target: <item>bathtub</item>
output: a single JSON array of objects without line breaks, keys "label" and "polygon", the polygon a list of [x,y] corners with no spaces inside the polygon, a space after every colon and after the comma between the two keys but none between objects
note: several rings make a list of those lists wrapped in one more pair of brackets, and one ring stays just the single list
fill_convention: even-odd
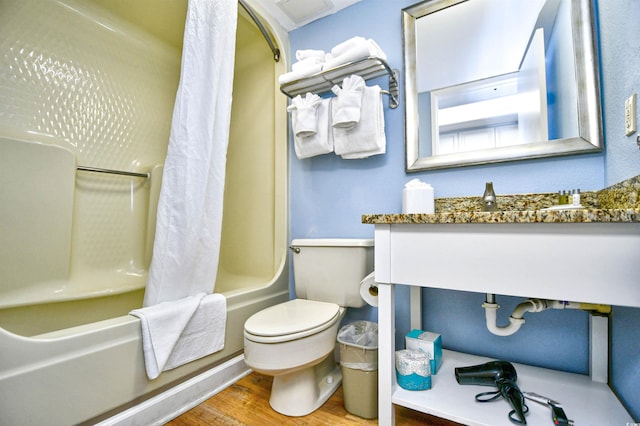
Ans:
[{"label": "bathtub", "polygon": [[[187,2],[135,0],[137,7],[128,9],[127,3],[98,0],[27,0],[0,4],[0,34],[8,50],[0,56],[0,66],[16,73],[0,82],[0,230],[0,424],[90,424],[111,419],[224,366],[243,352],[243,324],[252,313],[289,299],[287,213],[287,136],[286,99],[276,88],[277,75],[285,71],[285,61],[274,63],[269,48],[247,16],[239,15],[231,132],[228,154],[220,260],[214,291],[226,295],[228,308],[224,350],[164,373],[150,382],[145,374],[139,320],[127,313],[141,306],[153,244],[155,216],[172,109],[179,76],[180,50]],[[77,170],[80,165],[137,172],[143,176],[117,176]],[[286,32],[273,27],[274,36],[286,47]]]},{"label": "bathtub", "polygon": [[[101,321],[25,338],[0,328],[0,345],[3,349],[0,354],[0,413],[0,424],[9,425],[76,424],[110,416],[153,394],[183,381],[204,370],[213,368],[243,349],[242,327],[247,318],[256,311],[288,299],[287,283],[279,286],[284,291],[276,292],[270,289],[254,290],[240,290],[225,292],[228,306],[225,348],[219,352],[162,374],[153,381],[147,380],[142,350],[139,319],[125,314]],[[96,300],[97,304],[110,302],[107,300]],[[27,311],[26,318],[32,318],[33,314]]]}]

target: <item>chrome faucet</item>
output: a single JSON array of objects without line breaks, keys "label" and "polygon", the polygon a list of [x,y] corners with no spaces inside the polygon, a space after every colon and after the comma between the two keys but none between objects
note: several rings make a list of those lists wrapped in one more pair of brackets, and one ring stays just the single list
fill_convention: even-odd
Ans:
[{"label": "chrome faucet", "polygon": [[497,211],[497,203],[496,196],[494,191],[492,182],[486,182],[485,190],[482,199],[482,207],[483,211]]}]

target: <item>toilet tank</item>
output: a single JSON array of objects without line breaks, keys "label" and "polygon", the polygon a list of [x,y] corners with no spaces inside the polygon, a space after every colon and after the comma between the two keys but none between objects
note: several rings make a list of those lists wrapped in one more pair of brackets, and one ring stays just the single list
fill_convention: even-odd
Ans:
[{"label": "toilet tank", "polygon": [[359,289],[361,280],[374,270],[374,239],[296,239],[292,241],[293,263],[296,297],[305,299],[335,303],[344,307],[362,307],[365,303],[360,294]]}]

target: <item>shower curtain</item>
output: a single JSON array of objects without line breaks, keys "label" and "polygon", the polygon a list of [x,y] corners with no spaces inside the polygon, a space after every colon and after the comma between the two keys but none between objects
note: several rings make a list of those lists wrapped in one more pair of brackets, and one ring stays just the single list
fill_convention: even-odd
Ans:
[{"label": "shower curtain", "polygon": [[159,201],[153,253],[143,306],[149,306],[202,293],[213,293],[219,258],[222,221],[224,184],[231,109],[237,17],[237,0],[189,0],[184,37],[180,80],[173,113],[170,137]]}]

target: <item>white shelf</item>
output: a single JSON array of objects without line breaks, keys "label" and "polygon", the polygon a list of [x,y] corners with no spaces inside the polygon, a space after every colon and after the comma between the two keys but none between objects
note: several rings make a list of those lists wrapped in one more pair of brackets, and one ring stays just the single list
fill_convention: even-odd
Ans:
[{"label": "white shelf", "polygon": [[[455,379],[454,368],[480,364],[493,359],[446,350],[443,353],[443,363],[438,373],[432,377],[432,389],[424,391],[408,391],[396,386],[392,394],[392,403],[467,425],[477,426],[513,426],[507,416],[511,408],[508,402],[503,399],[488,403],[477,403],[474,398],[477,393],[496,390],[492,387],[471,385],[459,385]],[[560,402],[568,418],[574,421],[574,425],[620,425],[631,424],[633,420],[610,389],[607,384],[592,381],[588,376],[523,365],[514,363],[518,377],[517,384],[522,391],[534,392]],[[529,411],[526,417],[528,425],[549,425],[553,424],[549,407],[527,400]]]},{"label": "white shelf", "polygon": [[[493,389],[488,387],[457,384],[453,369],[459,366],[477,365],[490,359],[446,351],[442,370],[432,377],[432,390],[416,392],[401,390],[396,383],[393,357],[395,350],[395,287],[412,286],[412,299],[420,301],[420,287],[426,287],[505,295],[639,307],[640,303],[637,278],[640,274],[640,263],[636,260],[640,248],[640,223],[571,223],[437,224],[407,224],[375,223],[375,278],[378,283],[379,375],[379,422],[381,426],[392,425],[395,421],[392,406],[396,404],[469,425],[512,425],[507,415],[511,409],[508,402],[476,403],[474,395]],[[606,383],[607,357],[606,345],[599,340],[603,334],[592,328],[590,337],[593,377],[516,364],[519,389],[540,394],[560,402],[567,416],[578,425],[623,425],[634,422]],[[528,425],[551,425],[551,413],[548,407],[531,402]],[[420,304],[412,302],[411,328],[421,328]],[[501,266],[491,274],[477,274],[485,265],[494,265],[498,258]],[[568,280],[562,265],[580,265]]]}]

